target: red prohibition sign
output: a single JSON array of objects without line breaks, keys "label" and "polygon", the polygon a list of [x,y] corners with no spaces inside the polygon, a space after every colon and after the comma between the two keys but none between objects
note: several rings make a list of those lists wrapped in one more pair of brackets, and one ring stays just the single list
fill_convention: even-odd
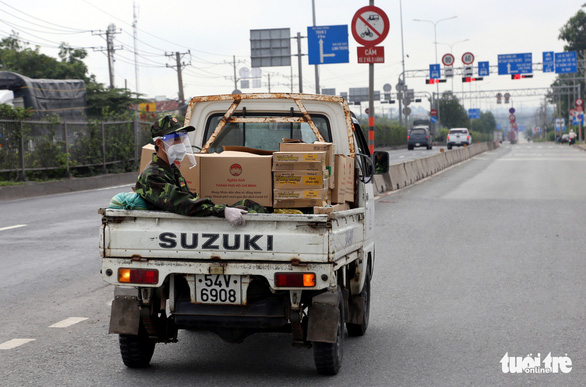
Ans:
[{"label": "red prohibition sign", "polygon": [[462,58],[462,62],[466,65],[471,65],[474,61],[474,56],[472,53],[468,52],[467,52],[463,54]]},{"label": "red prohibition sign", "polygon": [[383,41],[386,37],[390,29],[389,20],[385,12],[381,9],[375,6],[365,6],[358,10],[353,17],[351,26],[354,39],[360,44],[369,47],[374,46]]}]

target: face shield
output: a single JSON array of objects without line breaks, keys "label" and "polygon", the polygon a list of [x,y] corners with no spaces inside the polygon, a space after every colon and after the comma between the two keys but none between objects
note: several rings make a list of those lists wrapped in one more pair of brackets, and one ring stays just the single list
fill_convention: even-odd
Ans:
[{"label": "face shield", "polygon": [[186,132],[177,132],[159,137],[156,139],[161,139],[164,144],[164,150],[167,155],[168,160],[170,164],[182,162],[185,160],[189,164],[188,167],[192,168],[196,166],[196,162],[189,139]]}]

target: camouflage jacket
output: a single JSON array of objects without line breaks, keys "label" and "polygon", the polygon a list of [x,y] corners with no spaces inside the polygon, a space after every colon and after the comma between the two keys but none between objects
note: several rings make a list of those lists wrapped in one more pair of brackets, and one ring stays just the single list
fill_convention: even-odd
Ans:
[{"label": "camouflage jacket", "polygon": [[216,205],[208,198],[201,198],[197,195],[190,192],[186,182],[179,170],[175,165],[169,165],[155,154],[153,154],[152,162],[142,171],[138,178],[135,191],[138,194],[149,204],[149,208],[163,210],[189,216],[212,216],[224,217],[225,205]]}]

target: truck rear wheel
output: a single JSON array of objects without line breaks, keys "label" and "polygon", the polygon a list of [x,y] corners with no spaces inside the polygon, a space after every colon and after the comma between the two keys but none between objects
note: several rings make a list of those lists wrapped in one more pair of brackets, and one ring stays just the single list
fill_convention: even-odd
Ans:
[{"label": "truck rear wheel", "polygon": [[349,336],[360,336],[364,335],[367,329],[369,321],[370,305],[370,277],[371,276],[367,275],[363,287],[362,291],[357,295],[364,298],[363,314],[362,323],[358,324],[347,323],[346,325],[348,332]]},{"label": "truck rear wheel", "polygon": [[343,349],[344,323],[345,319],[343,298],[340,287],[338,287],[338,304],[339,312],[338,329],[335,343],[313,342],[314,363],[315,363],[318,373],[325,375],[336,375],[340,369],[343,357]]},{"label": "truck rear wheel", "polygon": [[155,347],[156,341],[148,337],[148,335],[142,326],[141,327],[138,335],[119,334],[119,343],[122,359],[126,366],[132,368],[144,368],[149,366]]}]

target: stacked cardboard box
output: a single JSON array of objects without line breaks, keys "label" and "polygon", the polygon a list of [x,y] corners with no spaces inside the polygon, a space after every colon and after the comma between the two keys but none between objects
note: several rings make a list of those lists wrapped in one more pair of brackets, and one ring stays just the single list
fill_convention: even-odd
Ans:
[{"label": "stacked cardboard box", "polygon": [[273,208],[294,208],[320,206],[327,202],[328,190],[328,173],[325,166],[326,152],[322,151],[282,151],[273,153]]}]

